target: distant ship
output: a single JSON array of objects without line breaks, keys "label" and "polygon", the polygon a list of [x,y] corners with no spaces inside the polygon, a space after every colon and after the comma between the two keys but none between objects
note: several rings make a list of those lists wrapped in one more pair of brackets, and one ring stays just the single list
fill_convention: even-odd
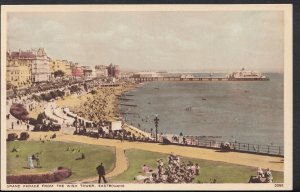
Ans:
[{"label": "distant ship", "polygon": [[258,72],[254,71],[246,71],[243,67],[240,71],[234,72],[227,75],[226,74],[226,79],[227,77],[229,81],[230,80],[245,81],[268,81],[269,79],[269,78],[265,76]]}]

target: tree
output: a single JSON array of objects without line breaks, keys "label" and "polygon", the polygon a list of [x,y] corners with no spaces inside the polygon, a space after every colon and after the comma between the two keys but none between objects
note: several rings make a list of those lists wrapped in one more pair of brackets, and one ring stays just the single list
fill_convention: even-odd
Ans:
[{"label": "tree", "polygon": [[13,88],[13,85],[9,82],[7,82],[6,86],[7,84],[6,89],[8,90]]},{"label": "tree", "polygon": [[54,77],[57,78],[55,77],[60,77],[60,78],[64,76],[65,74],[62,70],[58,70],[54,72]]}]

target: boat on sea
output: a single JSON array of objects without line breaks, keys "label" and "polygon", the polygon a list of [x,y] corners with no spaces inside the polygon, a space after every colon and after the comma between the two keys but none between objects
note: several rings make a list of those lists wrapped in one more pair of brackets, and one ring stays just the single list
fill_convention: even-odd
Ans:
[{"label": "boat on sea", "polygon": [[268,81],[269,79],[269,78],[265,76],[258,72],[254,71],[248,71],[243,68],[240,71],[234,72],[227,75],[226,74],[226,78],[228,78],[228,80],[245,81]]}]

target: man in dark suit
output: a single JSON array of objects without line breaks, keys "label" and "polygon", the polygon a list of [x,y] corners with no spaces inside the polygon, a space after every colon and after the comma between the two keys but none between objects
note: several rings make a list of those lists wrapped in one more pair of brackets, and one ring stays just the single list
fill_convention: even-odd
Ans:
[{"label": "man in dark suit", "polygon": [[101,183],[101,178],[103,178],[104,183],[106,183],[105,174],[105,169],[103,165],[103,163],[101,163],[96,169],[98,173],[99,176],[98,183]]}]

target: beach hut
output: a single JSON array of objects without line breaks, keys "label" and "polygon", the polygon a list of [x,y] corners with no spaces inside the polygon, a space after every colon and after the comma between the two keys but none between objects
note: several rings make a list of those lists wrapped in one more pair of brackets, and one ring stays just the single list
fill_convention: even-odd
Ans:
[{"label": "beach hut", "polygon": [[115,131],[123,130],[122,129],[122,121],[111,121],[110,126],[110,130]]}]

